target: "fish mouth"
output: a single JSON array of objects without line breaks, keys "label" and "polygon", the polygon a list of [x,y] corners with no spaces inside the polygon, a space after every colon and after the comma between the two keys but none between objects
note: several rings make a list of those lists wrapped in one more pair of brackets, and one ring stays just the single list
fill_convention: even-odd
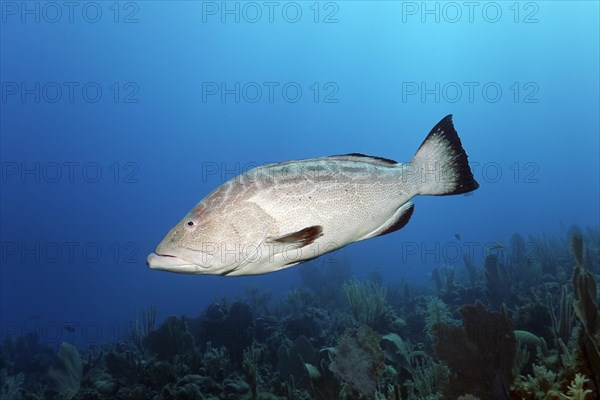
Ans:
[{"label": "fish mouth", "polygon": [[172,255],[155,253],[149,254],[147,258],[147,264],[151,269],[155,269],[175,272],[184,273],[196,273],[198,270],[198,266]]},{"label": "fish mouth", "polygon": [[169,257],[176,258],[175,256],[166,254],[154,253],[156,255],[162,257]]}]

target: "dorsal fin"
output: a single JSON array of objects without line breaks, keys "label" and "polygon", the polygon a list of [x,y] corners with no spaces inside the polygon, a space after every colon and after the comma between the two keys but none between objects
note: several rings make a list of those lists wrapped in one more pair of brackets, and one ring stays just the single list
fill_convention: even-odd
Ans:
[{"label": "dorsal fin", "polygon": [[359,153],[348,153],[350,154],[336,155],[330,156],[326,158],[333,158],[344,161],[351,161],[353,160],[373,163],[378,164],[390,165],[397,164],[397,162],[393,160],[381,157],[367,155]]}]

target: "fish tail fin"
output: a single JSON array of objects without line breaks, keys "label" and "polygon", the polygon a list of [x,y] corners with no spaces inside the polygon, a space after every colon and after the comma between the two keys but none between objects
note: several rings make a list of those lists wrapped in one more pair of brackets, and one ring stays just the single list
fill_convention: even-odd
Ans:
[{"label": "fish tail fin", "polygon": [[416,187],[418,194],[431,195],[451,195],[467,193],[476,190],[479,186],[475,179],[468,163],[468,158],[452,122],[452,115],[448,115],[439,122],[431,131],[419,148],[409,165],[409,173],[417,180]]}]

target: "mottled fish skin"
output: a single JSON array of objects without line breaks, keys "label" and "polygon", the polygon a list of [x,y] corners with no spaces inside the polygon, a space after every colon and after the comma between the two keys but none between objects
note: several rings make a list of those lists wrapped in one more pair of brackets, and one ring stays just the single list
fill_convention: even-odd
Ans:
[{"label": "mottled fish skin", "polygon": [[[407,223],[414,209],[410,198],[420,194],[442,195],[464,193],[475,190],[478,186],[468,166],[466,156],[448,115],[434,128],[410,163],[404,164],[385,159],[355,154],[289,161],[255,168],[223,184],[198,203],[179,224],[172,229],[148,258],[148,265],[153,268],[186,273],[233,275],[254,275],[276,271],[319,256],[354,242],[378,236],[399,229]],[[438,177],[431,177],[432,166],[437,169]]]}]

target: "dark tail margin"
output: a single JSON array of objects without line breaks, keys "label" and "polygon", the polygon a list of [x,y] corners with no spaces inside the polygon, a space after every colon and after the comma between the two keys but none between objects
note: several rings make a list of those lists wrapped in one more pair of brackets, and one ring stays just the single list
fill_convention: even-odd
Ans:
[{"label": "dark tail margin", "polygon": [[475,179],[468,163],[468,158],[452,122],[452,115],[447,115],[430,132],[417,151],[410,163],[412,175],[416,172],[419,179],[417,187],[419,194],[430,195],[454,195],[467,193],[475,190],[480,186]]}]

